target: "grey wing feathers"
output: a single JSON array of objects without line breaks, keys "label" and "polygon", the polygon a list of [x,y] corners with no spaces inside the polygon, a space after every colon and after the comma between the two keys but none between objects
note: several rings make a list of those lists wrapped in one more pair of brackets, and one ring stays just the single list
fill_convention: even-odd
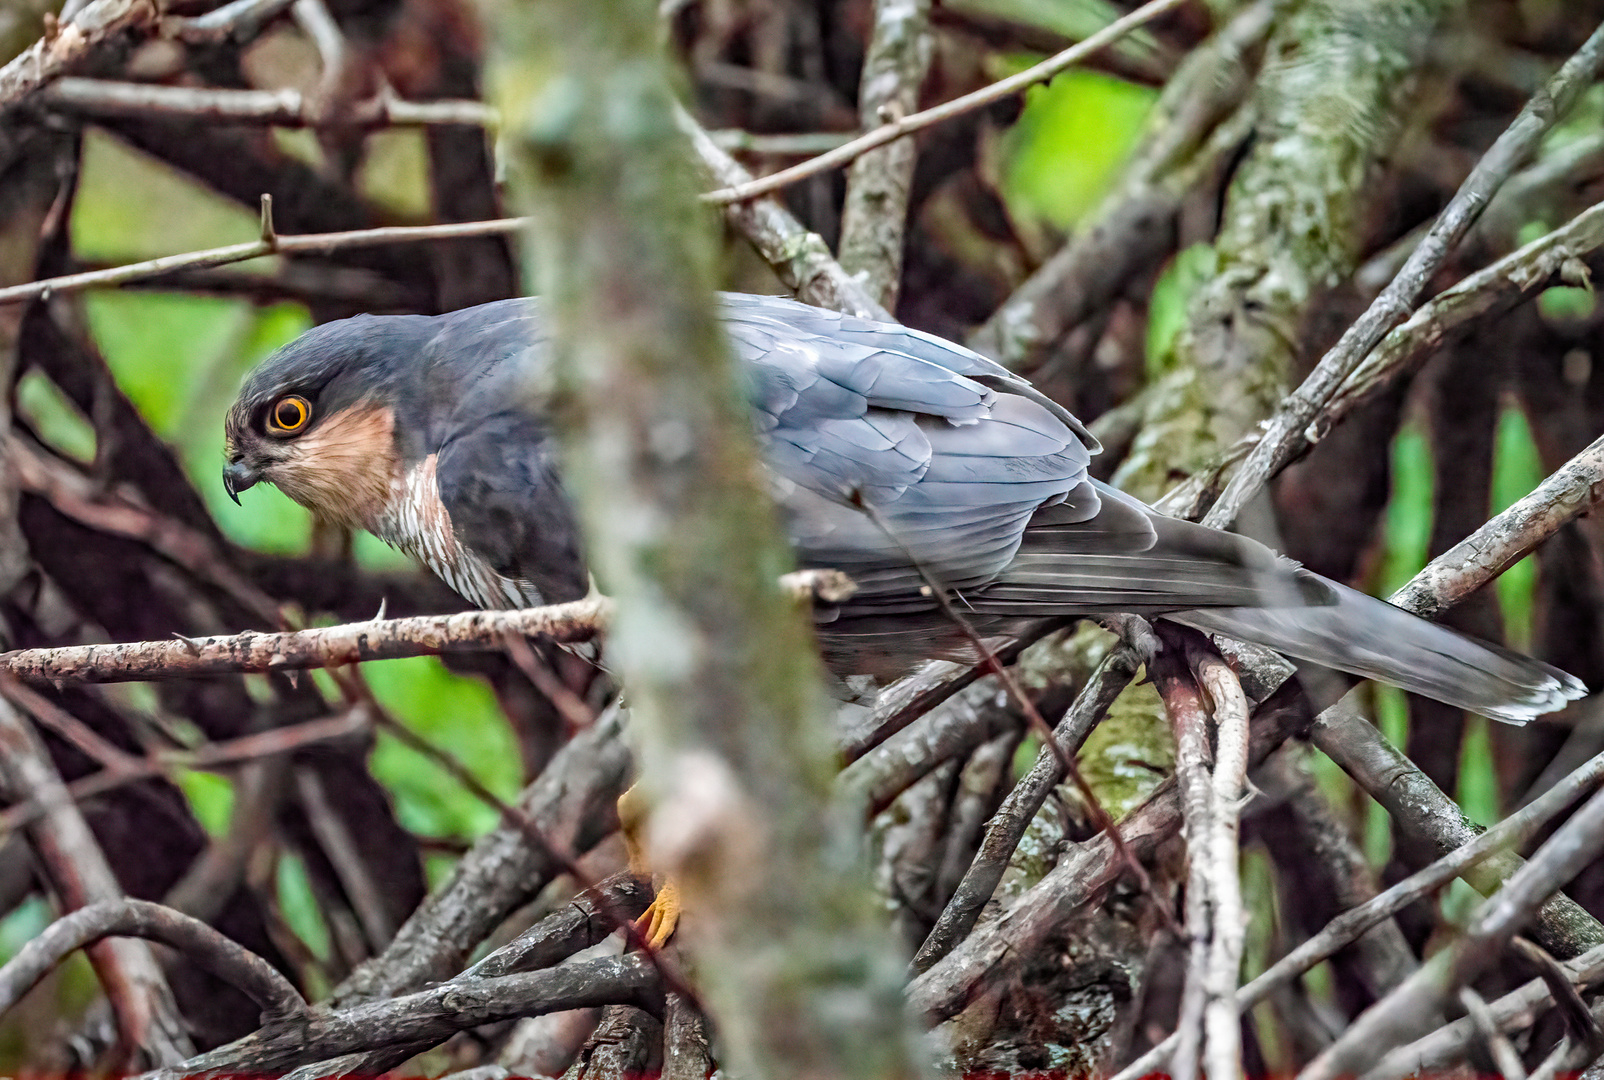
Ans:
[{"label": "grey wing feathers", "polygon": [[724,297],[724,314],[732,342],[748,373],[750,392],[775,482],[775,493],[804,564],[840,568],[859,582],[858,604],[884,611],[929,609],[920,568],[951,587],[966,589],[987,583],[1013,558],[1031,515],[1043,504],[1061,503],[1084,482],[1094,443],[1061,407],[1012,390],[1029,386],[977,354],[903,328],[837,316],[778,298]]},{"label": "grey wing feathers", "polygon": [[[1120,611],[1163,614],[1518,723],[1582,692],[1575,679],[1526,658],[1478,643],[1306,572],[1252,540],[1168,518],[1086,475],[1097,442],[1071,414],[1019,377],[967,349],[906,328],[824,311],[778,297],[724,295],[721,314],[743,368],[775,495],[802,565],[841,569],[860,585],[854,598],[824,614],[827,651],[838,657],[930,648],[945,624],[925,586],[927,576],[954,590],[979,625],[1001,630],[1044,617]],[[508,427],[506,373],[478,374],[479,384],[446,425],[454,434],[438,459],[442,490],[455,493],[449,511],[463,538],[505,571],[542,579],[551,599],[570,598],[586,588],[576,533],[549,460],[545,432]],[[534,361],[528,302],[509,302],[446,332],[479,335],[475,347]]]}]

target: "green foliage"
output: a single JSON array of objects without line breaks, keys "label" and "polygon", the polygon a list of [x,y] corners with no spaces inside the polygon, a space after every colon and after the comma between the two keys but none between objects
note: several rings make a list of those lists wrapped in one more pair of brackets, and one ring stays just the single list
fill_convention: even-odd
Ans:
[{"label": "green foliage", "polygon": [[40,372],[31,370],[19,380],[16,405],[19,413],[42,439],[66,455],[87,463],[93,460],[96,447],[96,437],[92,426],[58,387]]},{"label": "green foliage", "polygon": [[1027,92],[1025,109],[1004,140],[1002,194],[1014,214],[1044,219],[1061,228],[1070,228],[1099,203],[1132,148],[1156,96],[1156,91],[1096,72],[1073,70]]},{"label": "green foliage", "polygon": [[328,927],[317,904],[305,866],[300,857],[283,850],[277,860],[276,877],[279,908],[286,923],[318,959],[327,960],[331,954],[331,941]]},{"label": "green foliage", "polygon": [[177,784],[185,796],[196,818],[211,836],[225,836],[234,804],[234,784],[224,775],[194,770],[179,770],[175,778]]},{"label": "green foliage", "polygon": [[[461,761],[487,788],[506,800],[515,796],[523,779],[519,749],[491,691],[481,681],[452,677],[436,658],[416,658],[371,665],[367,669],[378,701],[416,733]],[[396,795],[398,817],[405,828],[427,836],[471,838],[495,826],[497,811],[467,793],[436,764],[382,731],[370,761],[373,773]]]},{"label": "green foliage", "polygon": [[[1526,415],[1517,406],[1509,405],[1500,414],[1494,447],[1494,460],[1491,490],[1491,510],[1495,515],[1530,493],[1545,476],[1540,457]],[[1532,639],[1537,565],[1533,557],[1529,556],[1504,572],[1495,583],[1502,611],[1507,639],[1511,646],[1522,651],[1529,651]]]}]

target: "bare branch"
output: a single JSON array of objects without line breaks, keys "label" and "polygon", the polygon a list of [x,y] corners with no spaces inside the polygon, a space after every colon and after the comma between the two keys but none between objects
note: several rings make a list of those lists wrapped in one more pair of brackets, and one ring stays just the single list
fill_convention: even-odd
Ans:
[{"label": "bare branch", "polygon": [[1167,83],[1145,124],[1146,134],[1113,189],[1060,249],[1032,274],[968,338],[969,347],[1018,370],[1117,295],[1131,278],[1175,248],[1176,218],[1186,197],[1227,157],[1236,152],[1250,131],[1251,110],[1241,110],[1221,124],[1221,117],[1241,103],[1252,83],[1247,54],[1263,43],[1286,0],[1261,0],[1246,7],[1216,34],[1192,51]]},{"label": "bare branch", "polygon": [[243,43],[254,38],[268,25],[291,7],[295,0],[233,0],[207,13],[191,17],[168,16],[159,24],[163,36],[194,45],[220,44],[226,42]]},{"label": "bare branch", "polygon": [[409,102],[382,95],[332,114],[318,109],[299,91],[288,88],[273,90],[246,90],[176,86],[72,77],[63,77],[42,88],[33,99],[46,106],[86,115],[263,124],[297,128],[330,126],[368,128],[444,125],[459,125],[495,128],[497,121],[494,110],[480,102],[470,100]]},{"label": "bare branch", "polygon": [[273,1024],[306,1020],[309,1007],[292,985],[269,963],[203,922],[164,905],[126,898],[94,903],[59,918],[26,945],[0,969],[0,1014],[5,1012],[72,952],[111,937],[129,937],[158,942],[174,949],[248,995],[262,1010],[262,1023]]},{"label": "bare branch", "polygon": [[192,1058],[175,1067],[145,1074],[142,1080],[185,1080],[189,1078],[272,1074],[342,1055],[397,1045],[434,1045],[458,1031],[498,1021],[582,1007],[628,1002],[651,1003],[657,984],[657,971],[639,954],[619,958],[584,961],[544,970],[485,979],[458,978],[432,988],[396,998],[333,1011],[318,1011],[302,1022],[269,1025],[242,1040]]},{"label": "bare branch", "polygon": [[626,872],[621,872],[582,892],[561,909],[532,926],[513,941],[491,953],[463,973],[463,977],[486,978],[545,968],[603,940],[621,924],[637,917],[648,907],[651,890],[647,883]]},{"label": "bare branch", "polygon": [[540,776],[520,794],[514,805],[546,837],[547,847],[533,842],[523,820],[509,814],[458,862],[448,882],[431,894],[402,927],[382,956],[354,972],[335,992],[335,1003],[342,1006],[408,993],[456,974],[473,949],[513,910],[530,899],[566,867],[546,850],[554,846],[566,853],[581,854],[617,828],[616,801],[624,788],[631,758],[621,738],[622,714],[616,707],[605,710],[595,723],[564,745]]},{"label": "bare branch", "polygon": [[1209,778],[1211,753],[1207,728],[1208,711],[1181,655],[1195,632],[1161,623],[1157,629],[1167,645],[1151,666],[1151,676],[1174,728],[1176,777],[1182,813],[1182,834],[1187,848],[1187,872],[1185,888],[1185,928],[1189,956],[1176,1027],[1177,1039],[1169,1072],[1178,1077],[1197,1077],[1202,1057],[1205,1015],[1210,1005],[1208,976],[1215,907],[1212,847],[1214,808]]},{"label": "bare branch", "polygon": [[1527,1080],[1525,1070],[1518,1054],[1507,1037],[1499,1030],[1484,998],[1471,987],[1467,986],[1460,989],[1459,998],[1473,1022],[1479,1035],[1486,1044],[1490,1055],[1504,1080]]},{"label": "bare branch", "polygon": [[1417,297],[1502,184],[1534,151],[1543,135],[1563,116],[1604,67],[1604,29],[1602,25],[1529,103],[1481,159],[1397,275],[1294,392],[1285,399],[1264,434],[1203,521],[1214,527],[1229,526],[1249,499],[1270,476],[1290,460],[1302,432],[1384,336],[1407,317]]},{"label": "bare branch", "polygon": [[[566,644],[590,640],[605,630],[613,608],[607,597],[596,595],[576,602],[514,611],[468,611],[455,614],[372,621],[297,631],[257,632],[163,641],[88,645],[0,652],[0,671],[22,681],[40,683],[141,681],[225,673],[252,673],[338,667],[363,661],[504,648],[509,636],[540,637]],[[805,570],[781,576],[779,588],[796,603],[834,603],[847,598],[856,587],[849,577],[834,570]]]},{"label": "bare branch", "polygon": [[276,633],[248,631],[241,634],[165,641],[71,646],[53,649],[19,650],[0,654],[0,669],[25,682],[118,682],[190,677],[208,674],[275,671],[335,667],[371,660],[477,650],[500,650],[507,634],[544,637],[564,644],[590,640],[604,628],[612,607],[607,598],[596,596],[571,603],[516,611],[469,611],[451,615],[423,616]]},{"label": "bare branch", "polygon": [[[1366,1080],[1403,1080],[1407,1077],[1429,1075],[1446,1070],[1464,1059],[1470,1045],[1479,1036],[1475,1023],[1467,1017],[1444,1026],[1416,1041],[1392,1051],[1366,1074]],[[1556,1003],[1553,992],[1543,979],[1533,979],[1491,1003],[1487,1009],[1499,1031],[1508,1033],[1534,1024],[1542,1012]],[[1587,987],[1596,984],[1604,974],[1604,944],[1560,966],[1565,978],[1573,984],[1570,993],[1576,994],[1575,986]],[[1566,1038],[1556,1048],[1562,1059],[1576,1045]],[[1540,1067],[1533,1075],[1542,1074]]]},{"label": "bare branch", "polygon": [[[44,817],[29,828],[29,839],[40,864],[62,903],[70,909],[123,898],[117,879],[78,808],[71,801],[51,760],[33,732],[7,702],[0,701],[0,788],[14,801],[37,801],[47,807]],[[100,942],[89,949],[89,958],[111,1004],[126,1054],[142,1054],[157,1065],[174,1062],[193,1052],[165,977],[148,946],[136,941],[119,940]]]},{"label": "bare branch", "polygon": [[[1316,442],[1348,413],[1430,355],[1449,333],[1477,318],[1503,310],[1550,285],[1575,280],[1587,270],[1582,260],[1604,246],[1604,203],[1581,212],[1567,224],[1461,280],[1418,309],[1406,322],[1392,330],[1345,382],[1301,436],[1308,443]],[[1257,429],[1243,436],[1207,467],[1197,471],[1154,503],[1166,512],[1193,520],[1201,514],[1232,468],[1244,460],[1262,436]]]},{"label": "bare branch", "polygon": [[1513,565],[1564,525],[1604,498],[1604,437],[1600,437],[1541,482],[1536,489],[1431,562],[1403,588],[1389,598],[1389,602],[1431,619]]},{"label": "bare branch", "polygon": [[69,21],[50,24],[54,30],[0,68],[0,114],[10,109],[53,79],[76,68],[94,55],[135,32],[149,29],[158,18],[158,6],[151,0],[93,0]]},{"label": "bare branch", "polygon": [[839,148],[770,175],[703,195],[704,200],[720,205],[740,202],[770,194],[809,176],[846,165],[867,152],[934,125],[1011,96],[1048,79],[1111,44],[1132,31],[1181,5],[1186,0],[1151,0],[1147,4],[1126,15],[1081,42],[1020,73],[944,104],[890,122]]},{"label": "bare branch", "polygon": [[[843,268],[862,279],[867,290],[889,310],[894,310],[900,287],[909,194],[916,160],[916,145],[910,140],[901,140],[860,155],[849,167],[838,248]],[[915,112],[933,51],[929,24],[930,0],[878,0],[874,5],[874,28],[865,57],[859,92],[860,117],[865,128]]]},{"label": "bare branch", "polygon": [[1249,704],[1236,675],[1215,650],[1189,637],[1185,651],[1196,680],[1211,701],[1216,732],[1215,763],[1210,782],[1211,805],[1209,842],[1207,846],[1211,922],[1207,962],[1202,981],[1206,995],[1204,1065],[1209,1080],[1236,1080],[1241,1071],[1241,1037],[1235,1000],[1246,926],[1239,875],[1240,812],[1245,801],[1249,752]]}]

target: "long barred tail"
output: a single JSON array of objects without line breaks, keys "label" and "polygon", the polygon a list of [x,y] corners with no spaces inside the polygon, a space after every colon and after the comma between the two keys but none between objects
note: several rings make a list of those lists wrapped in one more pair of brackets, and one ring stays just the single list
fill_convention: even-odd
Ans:
[{"label": "long barred tail", "polygon": [[1577,678],[1544,663],[1429,622],[1375,598],[1304,571],[1298,571],[1336,593],[1336,603],[1317,606],[1262,608],[1218,608],[1181,613],[1170,617],[1197,628],[1261,644],[1294,657],[1377,680],[1517,726],[1586,694],[1586,689]]}]

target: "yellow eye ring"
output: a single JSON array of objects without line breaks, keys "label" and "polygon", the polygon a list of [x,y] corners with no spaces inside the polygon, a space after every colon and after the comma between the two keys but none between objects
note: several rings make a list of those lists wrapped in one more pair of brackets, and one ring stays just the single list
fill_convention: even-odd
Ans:
[{"label": "yellow eye ring", "polygon": [[306,399],[297,395],[289,395],[276,402],[270,411],[267,423],[267,429],[270,434],[283,435],[293,434],[304,428],[311,418],[311,405]]}]

